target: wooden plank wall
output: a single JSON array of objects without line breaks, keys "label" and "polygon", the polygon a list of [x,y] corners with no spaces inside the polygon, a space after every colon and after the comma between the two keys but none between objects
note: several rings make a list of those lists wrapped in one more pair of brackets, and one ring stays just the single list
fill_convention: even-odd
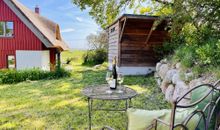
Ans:
[{"label": "wooden plank wall", "polygon": [[152,33],[148,44],[146,44],[146,40],[151,28],[154,21],[154,20],[134,19],[128,19],[126,23],[124,31],[121,42],[121,56],[120,58],[121,62],[121,66],[153,66],[156,64],[157,60],[155,57],[155,53],[153,49],[153,45],[160,46],[161,46],[164,41],[167,37],[167,32],[164,30],[165,22],[158,26],[156,30]]},{"label": "wooden plank wall", "polygon": [[113,58],[116,56],[118,57],[118,53],[119,45],[118,47],[119,33],[119,23],[117,22],[108,29],[108,42],[109,40],[108,49],[108,62],[111,63],[112,63]]}]

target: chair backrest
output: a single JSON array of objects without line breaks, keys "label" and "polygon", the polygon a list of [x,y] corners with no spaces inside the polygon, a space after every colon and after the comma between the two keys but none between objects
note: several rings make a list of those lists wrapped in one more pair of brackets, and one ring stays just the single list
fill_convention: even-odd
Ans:
[{"label": "chair backrest", "polygon": [[[198,126],[201,121],[205,122],[204,124],[205,130],[208,130],[209,125],[212,118],[216,112],[217,107],[220,102],[220,80],[218,81],[212,85],[213,84],[203,84],[195,87],[191,89],[185,94],[181,97],[174,101],[172,110],[171,121],[170,129],[173,130],[177,127],[182,127],[183,130],[188,130],[187,125],[192,118],[196,115],[199,115],[199,120],[197,126],[198,128]],[[184,119],[185,120],[181,123],[175,124],[176,109],[181,108],[193,108],[199,106],[200,104],[200,108],[198,108]],[[196,91],[200,90],[200,93],[202,88],[202,95],[201,97],[187,105],[179,105],[179,101],[180,102],[186,98],[190,96],[189,95]],[[201,106],[202,102],[203,104],[202,109]],[[204,89],[205,92],[203,92]],[[205,105],[204,103],[205,101]]]}]

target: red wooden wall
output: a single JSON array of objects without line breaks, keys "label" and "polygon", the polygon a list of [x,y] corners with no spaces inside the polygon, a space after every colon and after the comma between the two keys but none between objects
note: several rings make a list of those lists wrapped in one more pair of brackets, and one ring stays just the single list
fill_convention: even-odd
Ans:
[{"label": "red wooden wall", "polygon": [[[3,1],[4,0],[0,0],[0,21],[10,21],[14,22],[14,37],[10,38],[4,38],[0,37],[0,68],[6,68],[7,66],[7,55],[15,55],[16,50],[47,50],[47,49],[42,43],[34,34],[14,13]],[[51,63],[52,62],[54,62],[55,53],[54,52],[50,52]]]}]

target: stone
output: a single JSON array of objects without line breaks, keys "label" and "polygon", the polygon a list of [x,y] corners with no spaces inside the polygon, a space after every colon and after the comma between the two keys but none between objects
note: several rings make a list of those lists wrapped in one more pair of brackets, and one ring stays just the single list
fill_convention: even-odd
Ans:
[{"label": "stone", "polygon": [[188,72],[190,73],[186,73],[185,76],[185,81],[189,81],[191,78],[192,80],[193,74],[192,72]]},{"label": "stone", "polygon": [[[173,100],[176,100],[181,97],[189,91],[189,87],[182,81],[178,81],[176,84],[175,89],[173,96]],[[191,98],[191,95],[188,95],[185,97],[190,98]]]},{"label": "stone", "polygon": [[174,74],[172,78],[172,82],[173,84],[177,84],[177,82],[181,81],[179,74],[179,72],[178,72]]},{"label": "stone", "polygon": [[160,62],[163,64],[167,64],[168,62],[169,61],[165,58],[164,60],[163,58]]},{"label": "stone", "polygon": [[160,86],[161,86],[162,82],[161,78],[156,78],[157,85]]},{"label": "stone", "polygon": [[167,71],[168,73],[169,68],[168,64],[165,64],[161,65],[161,66],[158,73],[161,78],[164,79],[166,75]]},{"label": "stone", "polygon": [[169,84],[170,83],[168,83],[163,80],[160,87],[163,93],[165,94],[167,87],[168,89]]},{"label": "stone", "polygon": [[160,66],[161,68],[162,63],[158,62],[156,65],[156,72],[159,72]]},{"label": "stone", "polygon": [[181,63],[179,61],[175,66],[175,68],[179,70],[180,68],[181,70]]},{"label": "stone", "polygon": [[172,69],[170,70],[166,73],[166,77],[165,75],[164,81],[168,83],[172,83],[172,77],[177,73],[179,72],[175,69]]},{"label": "stone", "polygon": [[173,96],[175,88],[173,84],[170,84],[167,88],[165,94],[165,99],[170,102],[173,102]]},{"label": "stone", "polygon": [[156,71],[154,74],[155,79],[156,78],[160,78],[160,77]]},{"label": "stone", "polygon": [[193,88],[199,85],[203,84],[202,78],[197,78],[199,79],[195,79],[189,82],[189,87],[192,88]]}]

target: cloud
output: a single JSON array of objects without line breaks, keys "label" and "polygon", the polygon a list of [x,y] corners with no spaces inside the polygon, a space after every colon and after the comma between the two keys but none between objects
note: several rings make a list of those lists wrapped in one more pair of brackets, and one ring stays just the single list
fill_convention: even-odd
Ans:
[{"label": "cloud", "polygon": [[68,29],[64,29],[60,32],[64,33],[68,33],[73,32],[76,30],[73,28],[66,28]]},{"label": "cloud", "polygon": [[82,22],[84,20],[82,18],[78,17],[76,17],[76,19],[77,21]]}]

